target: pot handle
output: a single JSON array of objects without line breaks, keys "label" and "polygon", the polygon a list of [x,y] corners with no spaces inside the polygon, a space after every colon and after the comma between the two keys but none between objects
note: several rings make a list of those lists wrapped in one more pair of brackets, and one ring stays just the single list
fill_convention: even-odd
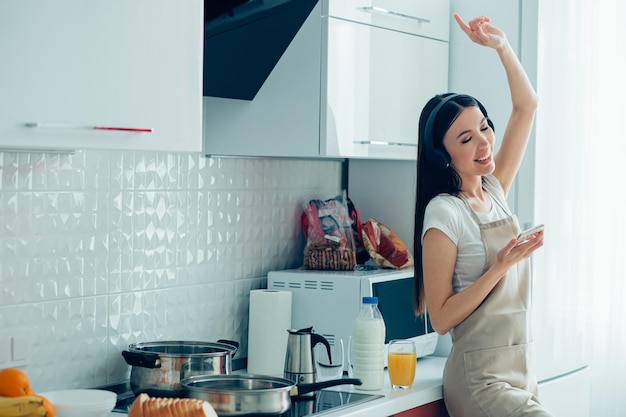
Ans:
[{"label": "pot handle", "polygon": [[132,366],[137,366],[147,368],[161,368],[161,363],[159,355],[155,354],[138,352],[122,351],[122,355],[128,364]]},{"label": "pot handle", "polygon": [[362,385],[362,381],[360,379],[350,378],[342,378],[333,380],[323,381],[307,384],[298,384],[293,388],[291,392],[291,396],[299,396],[315,391],[325,388],[341,385],[349,384],[356,385]]},{"label": "pot handle", "polygon": [[229,340],[221,339],[217,341],[217,343],[221,343],[229,345],[234,347],[235,349],[233,353],[232,352],[232,357],[234,357],[238,350],[240,345],[239,344],[238,342]]}]

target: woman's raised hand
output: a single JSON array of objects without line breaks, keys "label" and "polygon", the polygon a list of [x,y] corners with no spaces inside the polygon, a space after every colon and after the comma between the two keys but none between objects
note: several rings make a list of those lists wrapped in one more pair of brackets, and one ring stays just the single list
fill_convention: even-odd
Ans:
[{"label": "woman's raised hand", "polygon": [[505,45],[507,41],[505,33],[500,29],[490,24],[490,19],[486,16],[480,16],[469,21],[469,25],[468,26],[458,14],[454,13],[453,15],[458,24],[471,40],[477,44],[497,49]]}]

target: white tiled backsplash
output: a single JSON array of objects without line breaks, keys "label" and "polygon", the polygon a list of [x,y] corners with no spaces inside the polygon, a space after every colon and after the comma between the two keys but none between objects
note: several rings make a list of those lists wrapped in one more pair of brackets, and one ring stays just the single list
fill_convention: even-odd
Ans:
[{"label": "white tiled backsplash", "polygon": [[341,191],[342,161],[271,159],[206,158],[198,154],[179,153],[82,150],[72,154],[0,152],[0,336],[19,334],[26,336],[27,373],[35,391],[91,387],[127,380],[130,370],[120,353],[131,343],[161,340],[235,340],[243,344],[237,356],[246,357],[249,290],[265,287],[267,271],[301,266],[304,242],[298,220],[304,203],[312,198],[331,198]]}]

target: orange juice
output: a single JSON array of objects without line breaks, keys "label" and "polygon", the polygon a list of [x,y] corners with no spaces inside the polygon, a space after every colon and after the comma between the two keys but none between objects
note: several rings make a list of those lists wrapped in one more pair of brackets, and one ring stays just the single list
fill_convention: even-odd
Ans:
[{"label": "orange juice", "polygon": [[388,370],[390,381],[393,386],[406,387],[411,386],[414,380],[416,367],[416,356],[415,352],[390,352],[388,356]]}]

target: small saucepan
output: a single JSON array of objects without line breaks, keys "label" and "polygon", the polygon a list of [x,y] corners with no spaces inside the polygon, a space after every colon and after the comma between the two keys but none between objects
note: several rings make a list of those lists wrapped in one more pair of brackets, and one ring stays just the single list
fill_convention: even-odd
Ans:
[{"label": "small saucepan", "polygon": [[187,397],[208,401],[220,417],[233,416],[275,416],[285,412],[291,407],[291,397],[296,397],[328,387],[347,384],[361,385],[361,380],[347,378],[304,384],[297,384],[292,380],[272,376],[245,374],[231,374],[229,375],[202,375],[189,377],[181,381]]}]

